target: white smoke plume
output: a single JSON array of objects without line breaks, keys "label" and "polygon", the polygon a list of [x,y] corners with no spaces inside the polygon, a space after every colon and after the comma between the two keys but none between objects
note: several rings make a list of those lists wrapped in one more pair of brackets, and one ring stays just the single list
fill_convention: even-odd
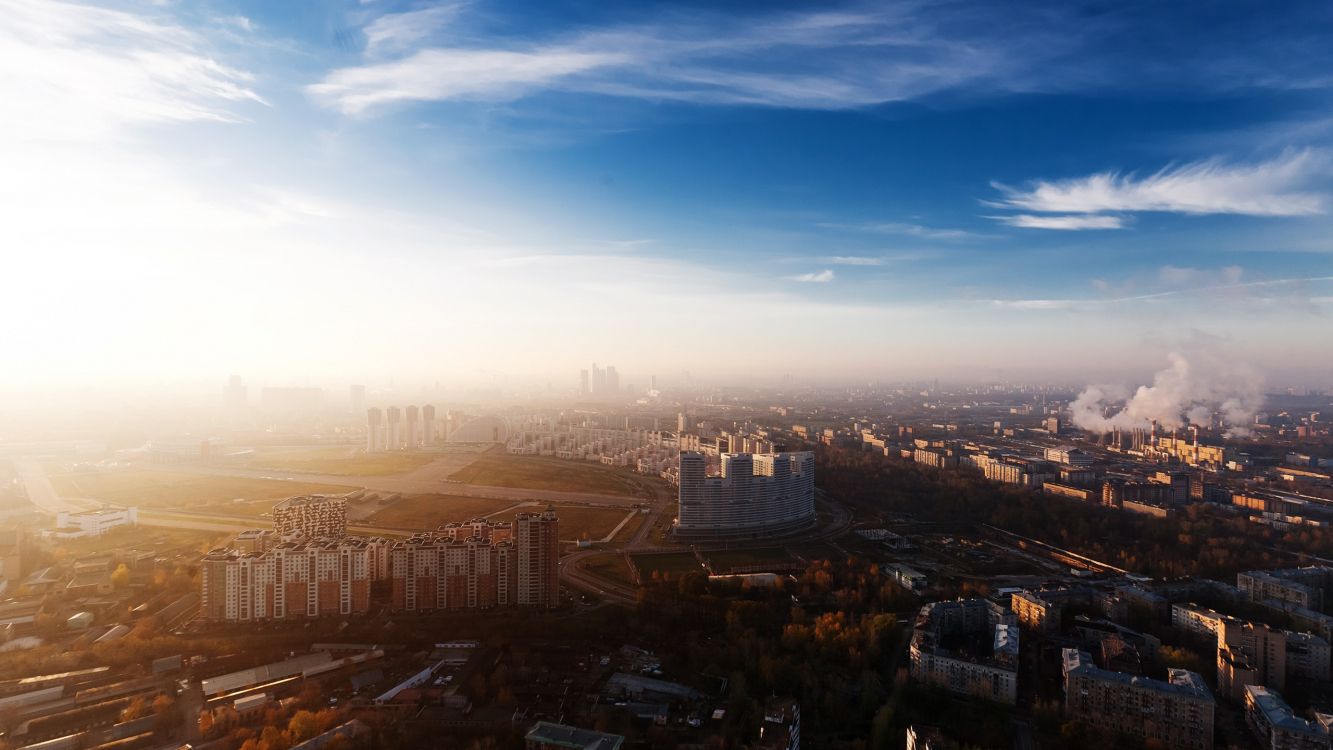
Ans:
[{"label": "white smoke plume", "polygon": [[1168,355],[1168,366],[1155,374],[1152,385],[1143,385],[1131,394],[1126,387],[1119,385],[1089,385],[1071,405],[1072,422],[1081,429],[1102,433],[1117,429],[1148,428],[1154,418],[1160,427],[1167,430],[1183,428],[1193,424],[1208,427],[1214,414],[1219,414],[1230,435],[1247,435],[1263,402],[1263,379],[1257,371],[1248,365],[1228,359],[1214,347],[1209,346],[1183,353],[1173,352]]}]

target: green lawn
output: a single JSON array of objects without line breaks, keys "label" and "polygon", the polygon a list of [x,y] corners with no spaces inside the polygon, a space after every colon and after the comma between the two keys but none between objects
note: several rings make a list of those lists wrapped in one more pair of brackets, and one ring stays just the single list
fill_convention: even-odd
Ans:
[{"label": "green lawn", "polygon": [[703,553],[703,557],[708,561],[713,570],[719,573],[724,573],[733,568],[753,565],[793,563],[795,559],[784,548],[773,547],[769,548],[743,549],[708,552]]},{"label": "green lawn", "polygon": [[686,552],[678,553],[656,553],[631,555],[631,559],[638,570],[641,579],[647,581],[654,571],[675,578],[687,572],[705,572],[692,553]]},{"label": "green lawn", "polygon": [[113,528],[101,536],[68,540],[57,540],[53,542],[57,548],[66,550],[67,554],[75,556],[91,555],[117,549],[130,548],[143,550],[152,549],[161,554],[177,550],[200,552],[210,549],[234,535],[225,532],[162,528],[147,526],[125,526]]},{"label": "green lawn", "polygon": [[452,480],[476,485],[571,492],[583,492],[645,498],[652,498],[656,495],[647,480],[629,471],[580,461],[570,461],[553,458],[492,453],[480,457],[468,466],[449,476]]}]

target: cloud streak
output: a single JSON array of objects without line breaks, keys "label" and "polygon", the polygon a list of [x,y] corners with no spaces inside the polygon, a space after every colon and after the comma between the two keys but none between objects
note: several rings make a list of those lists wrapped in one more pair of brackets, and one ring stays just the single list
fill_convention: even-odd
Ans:
[{"label": "cloud streak", "polygon": [[989,217],[1009,226],[1020,228],[1059,230],[1092,230],[1119,229],[1125,227],[1125,221],[1122,217],[1111,215],[1055,215],[1045,216],[1029,214],[1015,214],[1017,215]]},{"label": "cloud streak", "polygon": [[813,272],[789,277],[790,280],[805,283],[829,283],[835,279],[835,272],[829,269],[825,269],[817,272]]},{"label": "cloud streak", "polygon": [[1322,150],[1307,149],[1286,152],[1271,160],[1249,164],[1229,163],[1217,158],[1164,168],[1148,176],[1104,172],[1074,179],[1035,182],[1025,189],[993,184],[1005,197],[994,205],[1034,212],[1058,214],[1081,214],[1085,216],[1038,217],[1025,216],[1001,217],[1001,221],[1017,226],[1034,226],[1044,228],[1115,228],[1108,226],[1064,226],[1060,223],[1112,218],[1086,216],[1114,212],[1166,212],[1195,215],[1216,214],[1279,217],[1305,216],[1325,213],[1329,204],[1327,195],[1309,188],[1328,171],[1330,159]]}]

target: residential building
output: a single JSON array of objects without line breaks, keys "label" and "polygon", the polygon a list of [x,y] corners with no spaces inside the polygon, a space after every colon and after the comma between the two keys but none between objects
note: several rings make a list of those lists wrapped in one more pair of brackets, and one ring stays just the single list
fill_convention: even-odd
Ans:
[{"label": "residential building", "polygon": [[1329,723],[1333,722],[1333,717],[1328,717],[1330,722],[1305,720],[1296,716],[1277,691],[1258,685],[1246,686],[1244,698],[1246,724],[1265,750],[1328,750],[1330,746],[1330,736]]},{"label": "residential building", "polygon": [[[1019,637],[1014,615],[998,605],[983,599],[970,599],[927,604],[918,614],[910,646],[910,669],[914,679],[952,692],[1011,705],[1016,704]],[[980,636],[985,653],[969,652],[968,645]]]},{"label": "residential building", "polygon": [[346,497],[336,495],[308,495],[289,498],[276,504],[272,513],[275,534],[284,538],[294,535],[310,538],[339,538],[346,535]]},{"label": "residential building", "polygon": [[1153,741],[1168,747],[1190,750],[1208,750],[1212,749],[1215,702],[1200,675],[1183,669],[1170,669],[1168,682],[1103,669],[1096,666],[1088,652],[1067,647],[1063,651],[1063,665],[1066,715],[1083,723],[1095,732],[1111,735],[1125,734],[1146,742]]},{"label": "residential building", "polygon": [[794,531],[812,525],[815,520],[814,495],[814,455],[810,452],[756,454],[728,453],[721,455],[721,476],[707,476],[707,459],[702,453],[682,451],[679,462],[678,513],[674,532],[681,537],[702,538],[754,538]]}]

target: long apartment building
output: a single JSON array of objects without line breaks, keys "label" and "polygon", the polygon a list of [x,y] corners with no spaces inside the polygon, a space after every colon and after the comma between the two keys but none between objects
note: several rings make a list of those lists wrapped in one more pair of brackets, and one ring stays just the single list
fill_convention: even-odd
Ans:
[{"label": "long apartment building", "polygon": [[333,495],[308,495],[289,498],[276,504],[272,510],[274,531],[280,537],[285,538],[295,535],[309,539],[330,538],[340,538],[346,535],[346,516],[347,502],[345,496]]},{"label": "long apartment building", "polygon": [[1332,746],[1330,734],[1333,729],[1333,716],[1318,714],[1317,720],[1313,721],[1296,716],[1280,694],[1263,686],[1246,686],[1244,700],[1246,723],[1264,750],[1327,750]]},{"label": "long apartment building", "polygon": [[[1015,616],[1000,606],[983,599],[969,599],[928,604],[918,614],[910,646],[910,669],[913,679],[957,693],[1011,705],[1017,701],[1019,634]],[[974,653],[967,650],[970,641],[984,645],[985,653]]]},{"label": "long apartment building", "polygon": [[789,532],[812,525],[815,520],[814,493],[814,454],[808,452],[758,454],[726,453],[721,455],[721,476],[707,476],[707,457],[697,452],[681,452],[679,462],[678,515],[674,532],[681,537],[698,538],[753,538]]},{"label": "long apartment building", "polygon": [[509,524],[492,524],[480,519],[447,526],[406,540],[352,537],[286,541],[261,551],[245,551],[233,548],[212,551],[201,564],[201,618],[209,621],[242,622],[368,613],[372,605],[371,588],[374,582],[387,582],[390,609],[405,611],[429,611],[507,607],[553,608],[559,604],[558,557],[558,520],[554,511],[520,514]]},{"label": "long apartment building", "polygon": [[1333,596],[1333,567],[1323,566],[1310,566],[1298,568],[1264,571],[1247,571],[1237,575],[1237,586],[1249,600],[1258,603],[1273,600],[1316,611],[1322,610],[1327,599]]},{"label": "long apartment building", "polygon": [[1063,663],[1066,715],[1082,722],[1095,731],[1109,735],[1122,734],[1184,750],[1210,750],[1213,746],[1213,733],[1215,702],[1202,677],[1196,673],[1181,669],[1170,669],[1168,682],[1099,668],[1088,652],[1067,647],[1063,651]]}]

